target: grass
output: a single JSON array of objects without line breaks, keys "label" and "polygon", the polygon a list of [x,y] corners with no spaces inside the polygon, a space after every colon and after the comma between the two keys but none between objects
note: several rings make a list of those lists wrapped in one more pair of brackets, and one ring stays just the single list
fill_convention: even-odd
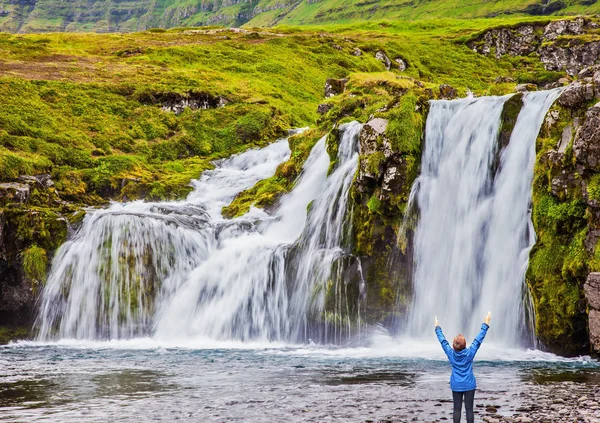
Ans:
[{"label": "grass", "polygon": [[216,25],[263,27],[277,25],[289,25],[344,24],[367,20],[427,20],[443,18],[468,19],[512,16],[563,15],[592,14],[600,12],[600,6],[594,0],[498,0],[494,1],[474,0],[434,0],[424,1],[402,0],[324,0],[317,2],[300,2],[293,0],[254,0],[250,2],[233,4],[218,2],[203,2],[200,8],[198,2],[187,0],[164,0],[153,2],[146,0],[128,0],[110,3],[95,1],[85,3],[75,2],[62,2],[55,0],[39,0],[34,4],[0,0],[0,10],[8,12],[7,16],[0,17],[0,30],[15,32],[54,32],[63,31],[130,32],[155,27],[165,28]]},{"label": "grass", "polygon": [[[50,172],[60,193],[68,200],[97,204],[108,198],[179,198],[189,191],[188,182],[210,166],[210,160],[274,140],[288,128],[313,125],[317,118],[316,107],[322,102],[324,81],[329,77],[351,77],[347,91],[367,93],[359,99],[345,96],[346,107],[336,107],[340,115],[320,119],[322,129],[358,109],[357,100],[373,105],[384,92],[401,93],[414,84],[412,78],[422,80],[435,91],[438,83],[451,83],[462,93],[471,90],[479,94],[511,90],[514,85],[494,83],[498,75],[519,75],[530,80],[545,72],[538,60],[491,59],[472,52],[464,43],[465,37],[482,29],[489,21],[431,21],[418,23],[368,23],[303,29],[284,27],[269,31],[239,32],[218,29],[196,30],[182,28],[165,31],[149,31],[132,34],[76,34],[0,35],[0,71],[0,94],[4,102],[0,114],[0,180],[11,180],[22,174]],[[207,110],[186,110],[180,115],[161,110],[159,100],[170,95],[189,95],[198,93],[226,98],[229,102],[225,107]],[[374,56],[381,49],[391,58],[402,57],[409,65],[407,72],[389,71]],[[418,99],[409,96],[396,113],[408,113]],[[398,142],[414,143],[421,135],[416,133],[405,139],[400,135],[393,137]],[[349,54],[357,48],[364,52],[360,57]],[[406,128],[395,128],[392,122],[391,131],[400,133]]]}]

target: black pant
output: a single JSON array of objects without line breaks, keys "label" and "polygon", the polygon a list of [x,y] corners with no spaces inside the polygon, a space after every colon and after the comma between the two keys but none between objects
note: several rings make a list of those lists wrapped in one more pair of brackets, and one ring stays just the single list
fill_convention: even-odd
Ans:
[{"label": "black pant", "polygon": [[452,391],[453,393],[454,410],[453,411],[453,423],[460,423],[461,417],[463,398],[464,397],[467,419],[467,423],[474,423],[474,414],[473,409],[475,390],[470,390],[472,391],[460,392]]}]

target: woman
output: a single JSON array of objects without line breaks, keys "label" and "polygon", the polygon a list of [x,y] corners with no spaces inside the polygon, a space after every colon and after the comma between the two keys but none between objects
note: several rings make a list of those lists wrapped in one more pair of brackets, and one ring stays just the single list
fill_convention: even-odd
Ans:
[{"label": "woman", "polygon": [[465,401],[465,405],[467,417],[467,423],[474,423],[473,403],[476,386],[476,380],[473,373],[472,367],[473,359],[483,340],[487,332],[491,318],[491,312],[488,312],[481,327],[481,330],[467,350],[466,345],[466,340],[462,334],[457,335],[453,340],[453,344],[451,348],[443,334],[441,328],[438,324],[437,315],[435,318],[435,329],[438,339],[452,366],[452,372],[450,380],[450,386],[453,393],[454,410],[453,411],[453,419],[454,423],[460,423],[463,399]]}]

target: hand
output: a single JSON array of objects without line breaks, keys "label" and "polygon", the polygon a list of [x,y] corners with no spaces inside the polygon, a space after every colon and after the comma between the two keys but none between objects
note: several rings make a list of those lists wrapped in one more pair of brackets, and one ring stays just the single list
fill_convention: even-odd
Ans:
[{"label": "hand", "polygon": [[484,322],[489,326],[491,318],[491,312],[490,310],[484,319]]},{"label": "hand", "polygon": [[434,319],[435,325],[435,327],[438,327],[439,326],[438,321],[437,314]]}]

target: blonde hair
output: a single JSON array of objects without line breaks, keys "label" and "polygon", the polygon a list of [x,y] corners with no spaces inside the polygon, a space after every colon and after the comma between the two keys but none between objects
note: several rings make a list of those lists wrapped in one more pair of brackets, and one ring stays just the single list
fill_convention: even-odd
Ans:
[{"label": "blonde hair", "polygon": [[466,347],[466,341],[465,337],[461,334],[458,334],[453,340],[453,349],[458,352],[464,350]]}]

